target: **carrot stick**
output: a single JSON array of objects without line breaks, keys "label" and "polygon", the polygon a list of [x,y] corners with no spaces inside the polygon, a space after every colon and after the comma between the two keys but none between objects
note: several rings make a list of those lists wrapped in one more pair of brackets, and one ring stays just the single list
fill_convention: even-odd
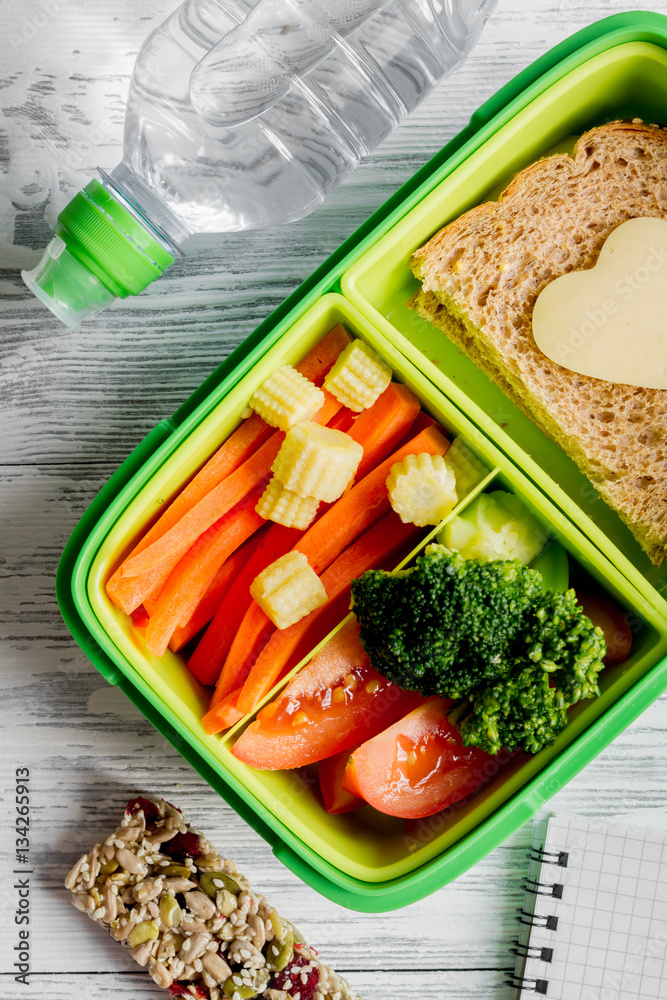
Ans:
[{"label": "carrot stick", "polygon": [[347,432],[350,437],[363,445],[364,453],[356,474],[357,483],[395,448],[414,422],[420,410],[419,399],[406,387],[398,383],[391,382],[371,407],[361,412]]},{"label": "carrot stick", "polygon": [[[425,412],[422,409],[418,414],[413,424],[410,429],[410,437],[412,437],[424,430],[430,427],[438,427],[437,421]],[[404,442],[400,441],[399,445]]]},{"label": "carrot stick", "polygon": [[[302,533],[299,529],[289,528],[273,523],[259,541],[253,553],[239,572],[233,587],[215,613],[210,624],[188,661],[189,670],[203,683],[209,685],[214,684],[220,673],[231,644],[243,618],[252,600],[249,590],[250,585],[257,575],[276,559],[290,550]],[[226,684],[222,695],[226,695],[232,688]]]},{"label": "carrot stick", "polygon": [[[133,549],[127,559],[140,553],[165,534],[208,493],[246,461],[275,431],[258,414],[254,413],[235,430],[194,478],[181,492]],[[343,326],[339,324],[325,335],[296,367],[301,374],[320,386],[340,353],[352,339]],[[144,597],[151,591],[146,580],[141,587],[132,586],[124,577],[121,565],[107,582],[107,594],[111,600],[129,614],[142,603],[140,592]],[[157,597],[169,574],[167,571],[153,579],[153,598]]]},{"label": "carrot stick", "polygon": [[275,631],[255,661],[245,682],[237,706],[244,714],[252,711],[259,701],[273,686],[283,673],[289,658],[305,635],[326,612],[327,605],[349,588],[351,580],[382,561],[386,561],[391,553],[402,547],[407,540],[416,538],[423,530],[410,523],[404,524],[392,510],[343,552],[320,577],[327,594],[327,603],[287,628]]},{"label": "carrot stick", "polygon": [[342,324],[338,324],[327,333],[313,348],[296,367],[297,371],[316,385],[321,386],[326,376],[340,354],[354,338],[348,332]]},{"label": "carrot stick", "polygon": [[175,631],[169,644],[170,649],[175,652],[179,650],[209,623],[227,596],[231,587],[236,581],[251,555],[257,543],[254,535],[227,559],[221,566],[194,611],[189,621],[183,626],[179,626]]},{"label": "carrot stick", "polygon": [[156,570],[150,572],[144,576],[140,577],[120,578],[123,585],[123,592],[126,596],[134,586],[138,593],[143,593],[146,588],[146,580],[152,580],[151,588],[143,597],[143,604],[150,616],[153,614],[162,589],[167,581],[173,568],[169,562]]},{"label": "carrot stick", "polygon": [[222,563],[265,522],[255,510],[262,487],[260,486],[245,497],[242,502],[218,520],[201,535],[177,564],[160,594],[154,613],[151,617],[146,631],[146,646],[157,656],[162,656],[176,628],[186,624]]},{"label": "carrot stick", "polygon": [[242,622],[231,644],[217,682],[214,698],[222,698],[244,681],[252,665],[275,630],[275,626],[255,601],[251,599],[250,603],[243,617]]},{"label": "carrot stick", "polygon": [[202,720],[203,728],[207,734],[213,734],[229,728],[242,718],[243,714],[238,708],[237,704],[242,688],[238,687],[215,705],[212,704]]},{"label": "carrot stick", "polygon": [[355,422],[356,414],[348,408],[344,406],[327,425],[331,428],[342,431],[344,433],[348,433]]},{"label": "carrot stick", "polygon": [[168,563],[140,576],[132,577],[126,577],[122,575],[122,564],[115,572],[106,585],[106,592],[111,601],[129,615],[142,603],[150,615],[153,611],[159,595],[169,576],[172,568]]}]

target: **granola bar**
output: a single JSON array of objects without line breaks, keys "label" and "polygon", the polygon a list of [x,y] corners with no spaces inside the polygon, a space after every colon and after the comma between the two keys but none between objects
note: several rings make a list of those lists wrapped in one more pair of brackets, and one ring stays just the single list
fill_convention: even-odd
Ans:
[{"label": "granola bar", "polygon": [[170,996],[210,1000],[242,1000],[260,996],[269,1000],[361,1000],[341,977],[318,960],[317,952],[305,943],[296,928],[254,891],[232,861],[223,859],[201,833],[190,828],[178,809],[165,801],[138,797],[129,801],[119,828],[78,860],[65,881],[74,905],[110,932],[151,975],[157,985],[170,991]]}]

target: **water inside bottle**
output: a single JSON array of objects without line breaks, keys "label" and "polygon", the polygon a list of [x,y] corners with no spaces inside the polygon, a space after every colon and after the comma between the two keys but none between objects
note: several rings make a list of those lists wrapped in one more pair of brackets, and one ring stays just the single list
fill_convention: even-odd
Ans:
[{"label": "water inside bottle", "polygon": [[[257,59],[249,59],[246,110],[262,106],[262,113],[230,128],[217,124],[214,111],[222,91],[214,85],[220,61],[210,53],[223,53],[222,37],[236,28],[240,38],[248,27],[239,28],[253,4],[239,0],[188,0],[149,38],[139,54],[130,92],[125,129],[125,163],[116,178],[134,174],[142,184],[156,192],[187,232],[229,232],[292,221],[311,212],[358,161],[392,130],[399,118],[410,112],[435,82],[461,62],[481,28],[482,18],[467,22],[473,0],[389,0],[369,15],[371,0],[356,0],[356,31],[335,31],[327,41],[328,53],[321,59],[307,49],[301,30],[291,54],[309,70],[302,75],[290,72],[288,89],[284,79],[274,79],[269,95],[256,86]],[[202,115],[207,73],[210,77],[209,112]],[[238,74],[245,72],[237,60],[234,69],[238,93]],[[474,3],[477,14],[485,4]]]}]

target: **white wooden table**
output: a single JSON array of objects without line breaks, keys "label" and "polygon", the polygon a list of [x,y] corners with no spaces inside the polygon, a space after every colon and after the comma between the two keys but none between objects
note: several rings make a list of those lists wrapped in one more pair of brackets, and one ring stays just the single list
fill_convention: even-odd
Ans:
[{"label": "white wooden table", "polygon": [[[118,948],[71,906],[61,884],[71,863],[94,839],[106,833],[131,791],[167,793],[296,923],[369,1000],[391,997],[419,1000],[500,1000],[510,995],[504,985],[530,834],[527,826],[453,884],[407,909],[377,917],[350,912],[321,898],[278,863],[265,842],[253,833],[116,689],[108,687],[69,635],[56,606],[53,581],[62,547],[86,507],[117,466],[158,421],[170,415],[222,359],[387,197],[459,129],[483,100],[545,50],[580,27],[625,7],[621,0],[501,0],[478,47],[458,76],[448,81],[337,190],[317,214],[278,231],[194,240],[188,257],[142,295],[77,333],[68,330],[27,293],[17,269],[33,263],[59,210],[100,165],[111,167],[119,160],[124,99],[134,58],[143,37],[169,13],[176,0],[37,0],[3,0],[0,47],[0,312],[2,357],[0,488],[2,547],[2,766],[0,996],[54,1000],[159,997],[159,990]],[[662,698],[551,801],[556,809],[631,823],[667,828],[667,698]],[[30,985],[15,984],[16,907],[14,779],[17,767],[30,769]],[[667,2],[633,0],[633,6],[667,12]]]}]

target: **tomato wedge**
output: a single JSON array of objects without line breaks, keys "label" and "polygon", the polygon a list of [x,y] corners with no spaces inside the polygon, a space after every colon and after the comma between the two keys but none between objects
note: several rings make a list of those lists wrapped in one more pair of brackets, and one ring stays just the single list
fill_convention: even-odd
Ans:
[{"label": "tomato wedge", "polygon": [[587,617],[603,631],[607,648],[603,661],[606,666],[619,664],[625,661],[629,655],[632,643],[632,631],[626,615],[610,598],[601,593],[594,593],[576,588],[577,599]]},{"label": "tomato wedge", "polygon": [[280,769],[297,767],[318,761],[355,746],[380,732],[424,701],[419,694],[404,691],[384,678],[375,671],[360,643],[357,622],[351,619],[290,682],[278,698],[259,712],[256,719],[243,733],[232,749],[232,753],[240,760],[258,769]]},{"label": "tomato wedge", "polygon": [[464,747],[457,731],[444,714],[451,703],[439,698],[433,698],[415,709],[384,731],[359,747],[351,756],[346,768],[343,786],[383,813],[401,818],[416,819],[429,816],[475,791],[486,779],[489,772],[483,766],[490,761],[496,764],[492,756],[474,747]]},{"label": "tomato wedge", "polygon": [[319,764],[319,779],[320,789],[326,810],[330,814],[340,814],[352,811],[366,805],[365,801],[357,795],[352,793],[343,787],[343,780],[350,753],[349,749],[322,760]]}]

